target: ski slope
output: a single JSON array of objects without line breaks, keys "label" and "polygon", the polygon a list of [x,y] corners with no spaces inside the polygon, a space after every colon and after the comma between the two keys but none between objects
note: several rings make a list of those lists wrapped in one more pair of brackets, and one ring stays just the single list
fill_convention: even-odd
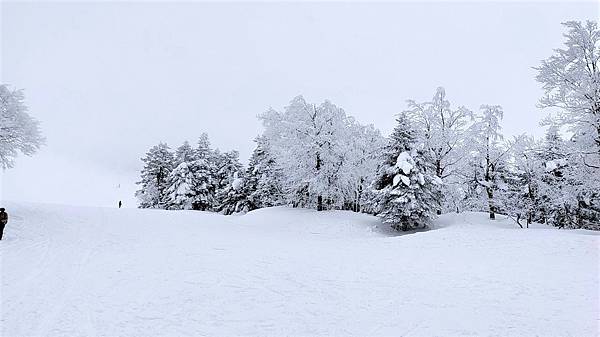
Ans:
[{"label": "ski slope", "polygon": [[383,228],[375,217],[347,212],[321,212],[284,208],[263,209],[241,216],[225,216],[201,212],[71,207],[54,205],[7,203],[11,218],[0,247],[2,273],[1,300],[1,336],[388,336],[594,336],[598,334],[599,302],[599,237],[594,232],[560,230],[539,226],[521,231],[507,219],[490,222],[483,213],[446,214],[436,221],[434,230],[397,236]]}]

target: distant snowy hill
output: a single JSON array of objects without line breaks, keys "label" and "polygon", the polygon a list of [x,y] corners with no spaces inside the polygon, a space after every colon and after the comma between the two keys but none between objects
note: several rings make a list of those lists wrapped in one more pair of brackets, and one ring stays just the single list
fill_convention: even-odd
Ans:
[{"label": "distant snowy hill", "polygon": [[72,207],[53,205],[8,203],[11,219],[0,247],[2,263],[1,314],[2,336],[218,336],[241,335],[272,336],[378,336],[593,336],[598,334],[599,301],[599,236],[595,232],[561,230],[539,226],[522,230],[504,218],[491,223],[483,213],[447,214],[436,221],[434,230],[403,235],[388,231],[375,217],[343,211],[320,212],[280,207],[254,211],[242,216],[225,216],[202,212]]}]

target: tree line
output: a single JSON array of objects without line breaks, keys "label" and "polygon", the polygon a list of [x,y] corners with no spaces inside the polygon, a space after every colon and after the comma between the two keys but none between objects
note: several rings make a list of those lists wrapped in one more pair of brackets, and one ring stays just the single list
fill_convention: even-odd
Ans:
[{"label": "tree line", "polygon": [[173,152],[164,142],[152,147],[143,159],[144,165],[136,194],[142,208],[209,210],[229,214],[278,205],[313,208],[318,210],[339,209],[376,214],[396,230],[410,230],[426,227],[435,216],[445,212],[486,211],[493,220],[498,213],[512,217],[521,228],[535,221],[561,227],[600,229],[600,72],[598,66],[600,33],[596,22],[583,23],[571,21],[564,24],[567,29],[565,45],[537,67],[537,78],[545,92],[539,103],[541,108],[552,108],[553,112],[542,122],[547,129],[545,137],[539,140],[527,135],[505,139],[502,133],[503,108],[497,105],[481,105],[477,112],[463,106],[453,107],[442,88],[437,89],[431,100],[420,102],[409,100],[406,109],[397,116],[392,134],[386,138],[372,125],[363,125],[329,100],[319,104],[309,103],[300,95],[281,111],[270,109],[259,116],[265,132],[255,139],[256,147],[246,168],[240,163],[238,151],[221,152],[211,148],[207,134],[202,134],[194,148],[187,141]]}]

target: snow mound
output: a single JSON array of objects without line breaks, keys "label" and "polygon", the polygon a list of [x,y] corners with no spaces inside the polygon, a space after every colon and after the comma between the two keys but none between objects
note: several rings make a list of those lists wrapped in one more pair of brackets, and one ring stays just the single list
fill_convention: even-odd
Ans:
[{"label": "snow mound", "polygon": [[249,212],[238,220],[246,227],[259,228],[262,232],[274,234],[275,233],[289,236],[290,234],[303,236],[322,237],[333,239],[363,238],[371,236],[382,236],[380,229],[381,223],[378,218],[369,215],[357,213],[349,211],[320,211],[298,208],[291,208],[283,206],[256,210]]},{"label": "snow mound", "polygon": [[410,174],[412,170],[414,167],[414,162],[409,152],[405,151],[398,156],[396,166],[397,167],[402,170],[402,172],[406,175]]},{"label": "snow mound", "polygon": [[242,216],[226,216],[204,212],[93,208],[7,203],[11,219],[0,245],[2,268],[2,336],[282,336],[351,336],[592,336],[598,333],[598,236],[588,231],[567,231],[544,227],[521,230],[503,218],[491,223],[483,213],[447,214],[434,223],[435,230],[393,237],[378,232],[379,221],[376,217],[348,212],[320,212],[282,207],[258,210]]},{"label": "snow mound", "polygon": [[241,191],[244,185],[244,179],[242,178],[235,178],[232,183],[232,188],[236,191]]}]

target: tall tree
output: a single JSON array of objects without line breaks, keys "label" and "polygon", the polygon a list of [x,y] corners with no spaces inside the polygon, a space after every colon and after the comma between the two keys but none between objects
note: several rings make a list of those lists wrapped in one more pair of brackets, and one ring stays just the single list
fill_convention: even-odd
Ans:
[{"label": "tall tree", "polygon": [[558,108],[554,116],[550,119],[548,123],[567,126],[569,131],[574,134],[576,140],[573,145],[577,145],[575,154],[582,156],[583,164],[600,170],[600,33],[596,21],[589,21],[585,24],[575,21],[569,21],[562,24],[569,29],[565,36],[565,48],[555,50],[555,54],[543,61],[540,67],[536,68],[539,72],[536,78],[543,86],[545,94],[540,101],[540,108]]},{"label": "tall tree", "polygon": [[169,182],[169,186],[166,192],[167,194],[167,208],[177,210],[189,210],[194,209],[194,204],[196,197],[196,190],[195,185],[197,184],[194,161],[193,160],[187,161],[183,161],[173,169],[168,178]]},{"label": "tall tree", "polygon": [[238,178],[242,178],[243,170],[243,166],[239,160],[239,152],[235,150],[222,153],[216,150],[213,154],[215,161],[214,172],[213,176],[215,189],[215,200],[214,209],[221,212],[226,202],[225,199],[230,191],[233,181]]},{"label": "tall tree", "polygon": [[44,142],[39,126],[39,122],[33,118],[27,113],[28,109],[24,101],[24,94],[22,90],[10,90],[7,85],[0,84],[0,168],[5,169],[13,167],[15,159],[19,153],[30,156],[34,154],[41,146]]},{"label": "tall tree", "polygon": [[139,208],[166,208],[167,202],[167,190],[169,186],[169,175],[173,169],[174,163],[174,156],[167,144],[161,143],[150,149],[142,159],[144,166],[141,172],[141,179],[137,184],[141,186],[136,195],[140,202]]},{"label": "tall tree", "polygon": [[184,162],[190,162],[196,159],[197,158],[196,153],[187,140],[180,147],[178,147],[175,153],[175,164],[176,166]]},{"label": "tall tree", "polygon": [[420,103],[410,100],[408,102],[408,108],[407,112],[417,132],[417,136],[424,145],[425,153],[431,160],[435,167],[435,173],[439,178],[444,179],[452,175],[454,169],[465,153],[464,146],[465,134],[474,117],[473,112],[462,106],[452,110],[450,102],[446,98],[445,88],[439,87],[436,92],[431,101]]},{"label": "tall tree", "polygon": [[230,184],[219,191],[219,197],[220,203],[217,210],[226,215],[237,213],[245,213],[252,209],[248,198],[247,189],[245,189],[246,180],[240,176],[240,172],[235,172]]},{"label": "tall tree", "polygon": [[[537,80],[542,84],[545,94],[540,100],[540,107],[557,109],[544,123],[565,129],[570,137],[566,143],[566,165],[561,172],[565,185],[560,189],[569,189],[574,200],[563,200],[562,206],[570,211],[562,212],[573,216],[560,217],[564,219],[575,218],[559,225],[571,227],[600,227],[596,225],[600,220],[600,158],[600,32],[596,21],[583,22],[569,21],[563,24],[568,30],[564,36],[566,40],[563,48],[555,50],[555,54],[544,60],[538,70]],[[549,161],[550,167],[555,167],[556,161]]]},{"label": "tall tree", "polygon": [[[435,168],[435,174],[444,181],[445,210],[455,209],[458,191],[462,182],[458,174],[462,165],[464,165],[467,152],[467,147],[465,143],[465,136],[469,126],[472,122],[474,117],[473,112],[462,106],[452,109],[444,88],[439,86],[431,101],[419,103],[412,100],[408,100],[408,114],[417,131],[418,142],[422,144],[426,156]],[[440,208],[438,214],[442,212]]]},{"label": "tall tree", "polygon": [[216,205],[216,195],[218,187],[218,180],[216,176],[218,153],[211,149],[210,141],[207,133],[202,133],[198,140],[194,155],[195,161],[191,163],[194,174],[194,183],[192,188],[195,196],[193,201],[192,208],[196,210],[212,210]]},{"label": "tall tree", "polygon": [[401,113],[398,118],[396,126],[384,151],[384,161],[380,166],[373,185],[376,193],[374,201],[377,212],[382,221],[397,230],[405,231],[414,229],[425,228],[435,216],[435,210],[439,205],[441,198],[441,179],[435,175],[433,168],[424,157],[424,153],[418,149],[415,143],[416,139],[416,132],[412,127],[406,113]]},{"label": "tall tree", "polygon": [[[513,217],[522,228],[524,224],[528,227],[532,222],[541,220],[542,216],[540,211],[542,204],[540,197],[540,189],[541,179],[543,172],[543,162],[539,159],[540,148],[540,144],[536,143],[532,137],[523,135],[516,138],[513,142],[514,145],[510,155],[510,168],[507,174],[507,187],[502,191],[501,210],[503,213]],[[521,224],[521,219],[526,222]]]},{"label": "tall tree", "polygon": [[327,100],[319,105],[307,103],[302,96],[297,96],[282,113],[271,109],[260,116],[265,128],[265,136],[271,144],[279,166],[282,170],[283,174],[285,192],[289,201],[295,206],[312,207],[321,210],[333,208],[342,208],[345,201],[352,200],[353,186],[349,182],[347,173],[352,161],[349,155],[349,144],[351,143],[353,119],[346,115],[345,111]]},{"label": "tall tree", "polygon": [[507,176],[507,160],[514,143],[503,143],[504,138],[501,132],[501,127],[500,123],[503,117],[503,112],[501,106],[481,105],[481,115],[477,117],[476,123],[471,127],[470,132],[469,141],[471,145],[471,165],[472,169],[471,182],[485,190],[486,201],[490,219],[494,219],[498,210],[500,197],[494,194],[500,193],[506,182],[503,178]]},{"label": "tall tree", "polygon": [[246,181],[244,187],[248,198],[249,210],[280,205],[284,203],[285,196],[283,190],[282,181],[283,179],[281,170],[277,165],[276,160],[268,141],[265,136],[260,136],[255,139],[256,147],[251,156],[246,174]]},{"label": "tall tree", "polygon": [[342,175],[346,183],[350,187],[346,197],[345,208],[358,212],[366,212],[373,213],[374,211],[370,206],[371,191],[370,186],[376,174],[378,165],[380,164],[381,151],[385,147],[386,141],[382,136],[379,130],[375,129],[373,125],[364,126],[354,122],[349,129],[350,136],[347,142],[348,147],[345,151],[345,164],[343,168]]}]

